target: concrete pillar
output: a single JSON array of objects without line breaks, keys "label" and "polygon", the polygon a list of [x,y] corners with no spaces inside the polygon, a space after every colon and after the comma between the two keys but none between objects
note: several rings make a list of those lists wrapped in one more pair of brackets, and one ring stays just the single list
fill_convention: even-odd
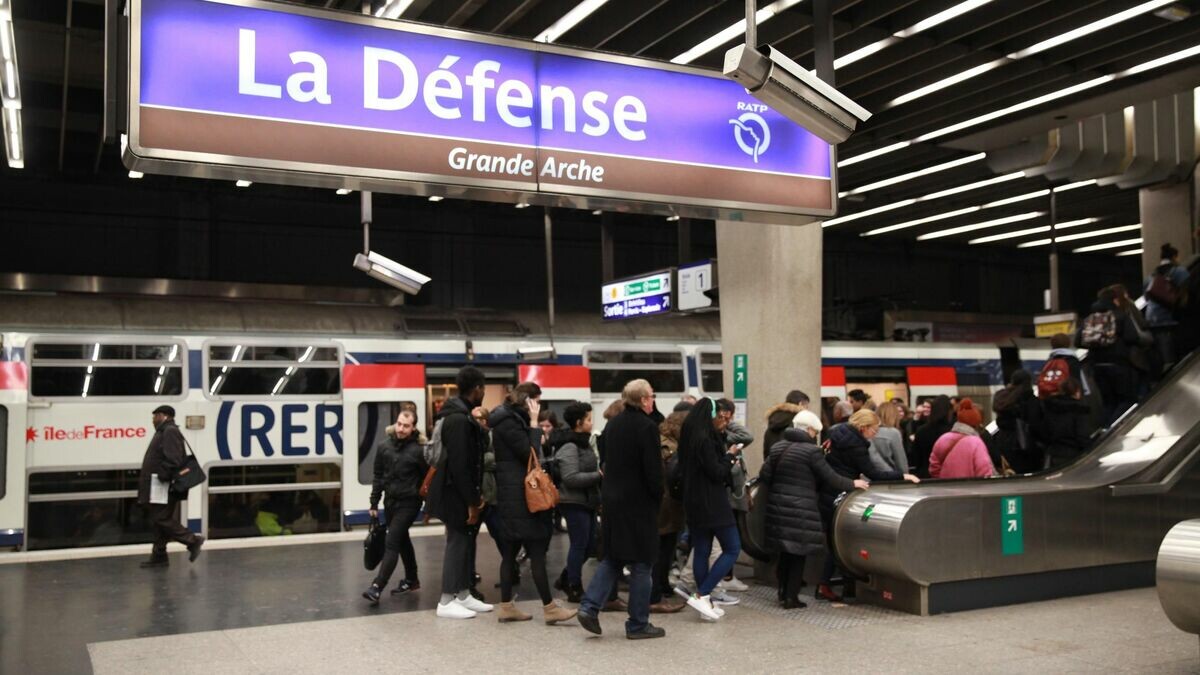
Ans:
[{"label": "concrete pillar", "polygon": [[1181,260],[1186,260],[1193,251],[1192,184],[1188,182],[1161,187],[1144,188],[1139,190],[1139,203],[1143,245],[1142,264],[1143,276],[1148,276],[1161,260],[1160,253],[1162,244],[1169,242],[1181,252]]},{"label": "concrete pillar", "polygon": [[765,414],[770,407],[782,402],[789,389],[802,389],[818,404],[820,397],[820,370],[822,290],[822,233],[819,223],[802,226],[768,225],[720,220],[716,222],[720,299],[721,335],[726,397],[733,398],[733,355],[748,354],[747,425],[758,441],[747,451],[746,462],[751,474],[756,476],[762,461],[761,439],[766,427]]}]

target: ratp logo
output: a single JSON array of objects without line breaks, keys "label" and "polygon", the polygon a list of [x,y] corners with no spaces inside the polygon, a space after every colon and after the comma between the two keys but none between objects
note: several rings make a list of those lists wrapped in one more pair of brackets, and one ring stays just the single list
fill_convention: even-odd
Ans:
[{"label": "ratp logo", "polygon": [[[764,118],[758,112],[748,111],[737,117],[728,121],[733,127],[734,140],[741,150],[752,157],[754,162],[758,163],[760,155],[766,152],[770,144],[770,129]],[[742,109],[750,108],[750,105],[739,103],[737,108]],[[754,107],[765,110],[766,106],[760,104]]]}]

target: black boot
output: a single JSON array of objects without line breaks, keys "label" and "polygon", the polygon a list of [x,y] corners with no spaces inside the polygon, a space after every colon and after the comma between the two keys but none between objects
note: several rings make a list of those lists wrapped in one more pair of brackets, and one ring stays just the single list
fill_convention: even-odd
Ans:
[{"label": "black boot", "polygon": [[145,560],[138,564],[140,568],[148,568],[165,567],[169,565],[169,559],[165,553],[153,553],[147,560]]},{"label": "black boot", "polygon": [[568,576],[566,568],[564,568],[559,576],[554,583],[554,589],[562,591],[566,591],[568,587]]},{"label": "black boot", "polygon": [[197,558],[205,541],[203,537],[197,535],[190,544],[187,545],[187,549],[189,553],[189,562],[194,562]]},{"label": "black boot", "polygon": [[580,603],[584,594],[584,588],[580,585],[568,585],[565,591],[567,601],[571,603]]}]

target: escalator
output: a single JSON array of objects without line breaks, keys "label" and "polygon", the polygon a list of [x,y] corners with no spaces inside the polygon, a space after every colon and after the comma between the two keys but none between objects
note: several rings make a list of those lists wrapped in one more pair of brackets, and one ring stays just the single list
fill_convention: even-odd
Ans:
[{"label": "escalator", "polygon": [[1178,366],[1142,405],[1129,411],[1089,452],[1064,469],[1021,477],[879,485],[848,495],[838,507],[833,525],[836,554],[850,573],[864,580],[858,584],[859,600],[921,615],[947,612],[1153,585],[1157,549],[1170,528],[1182,520],[1200,517],[1200,356],[1193,354]]}]

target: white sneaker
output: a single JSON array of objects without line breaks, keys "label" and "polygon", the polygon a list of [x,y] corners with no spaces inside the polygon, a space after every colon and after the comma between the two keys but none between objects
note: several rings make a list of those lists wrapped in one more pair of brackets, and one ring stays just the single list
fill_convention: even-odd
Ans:
[{"label": "white sneaker", "polygon": [[482,602],[476,599],[472,596],[468,595],[465,599],[454,601],[466,609],[476,613],[485,613],[493,611],[494,607],[493,605]]},{"label": "white sneaker", "polygon": [[474,618],[478,613],[469,609],[456,600],[452,600],[451,602],[438,604],[436,614],[439,618],[460,619],[467,619]]},{"label": "white sneaker", "polygon": [[724,609],[720,606],[713,604],[713,610],[719,617],[723,618],[726,613]]},{"label": "white sneaker", "polygon": [[709,596],[700,596],[693,593],[688,599],[687,604],[700,613],[702,617],[705,617],[711,620],[716,620],[720,619],[722,615],[717,612],[711,603]]},{"label": "white sneaker", "polygon": [[733,596],[722,590],[714,590],[710,595],[711,600],[714,605],[736,605],[740,603],[740,599]]},{"label": "white sneaker", "polygon": [[749,590],[749,586],[734,576],[729,580],[723,581],[722,584],[726,591],[735,592],[744,592]]}]

